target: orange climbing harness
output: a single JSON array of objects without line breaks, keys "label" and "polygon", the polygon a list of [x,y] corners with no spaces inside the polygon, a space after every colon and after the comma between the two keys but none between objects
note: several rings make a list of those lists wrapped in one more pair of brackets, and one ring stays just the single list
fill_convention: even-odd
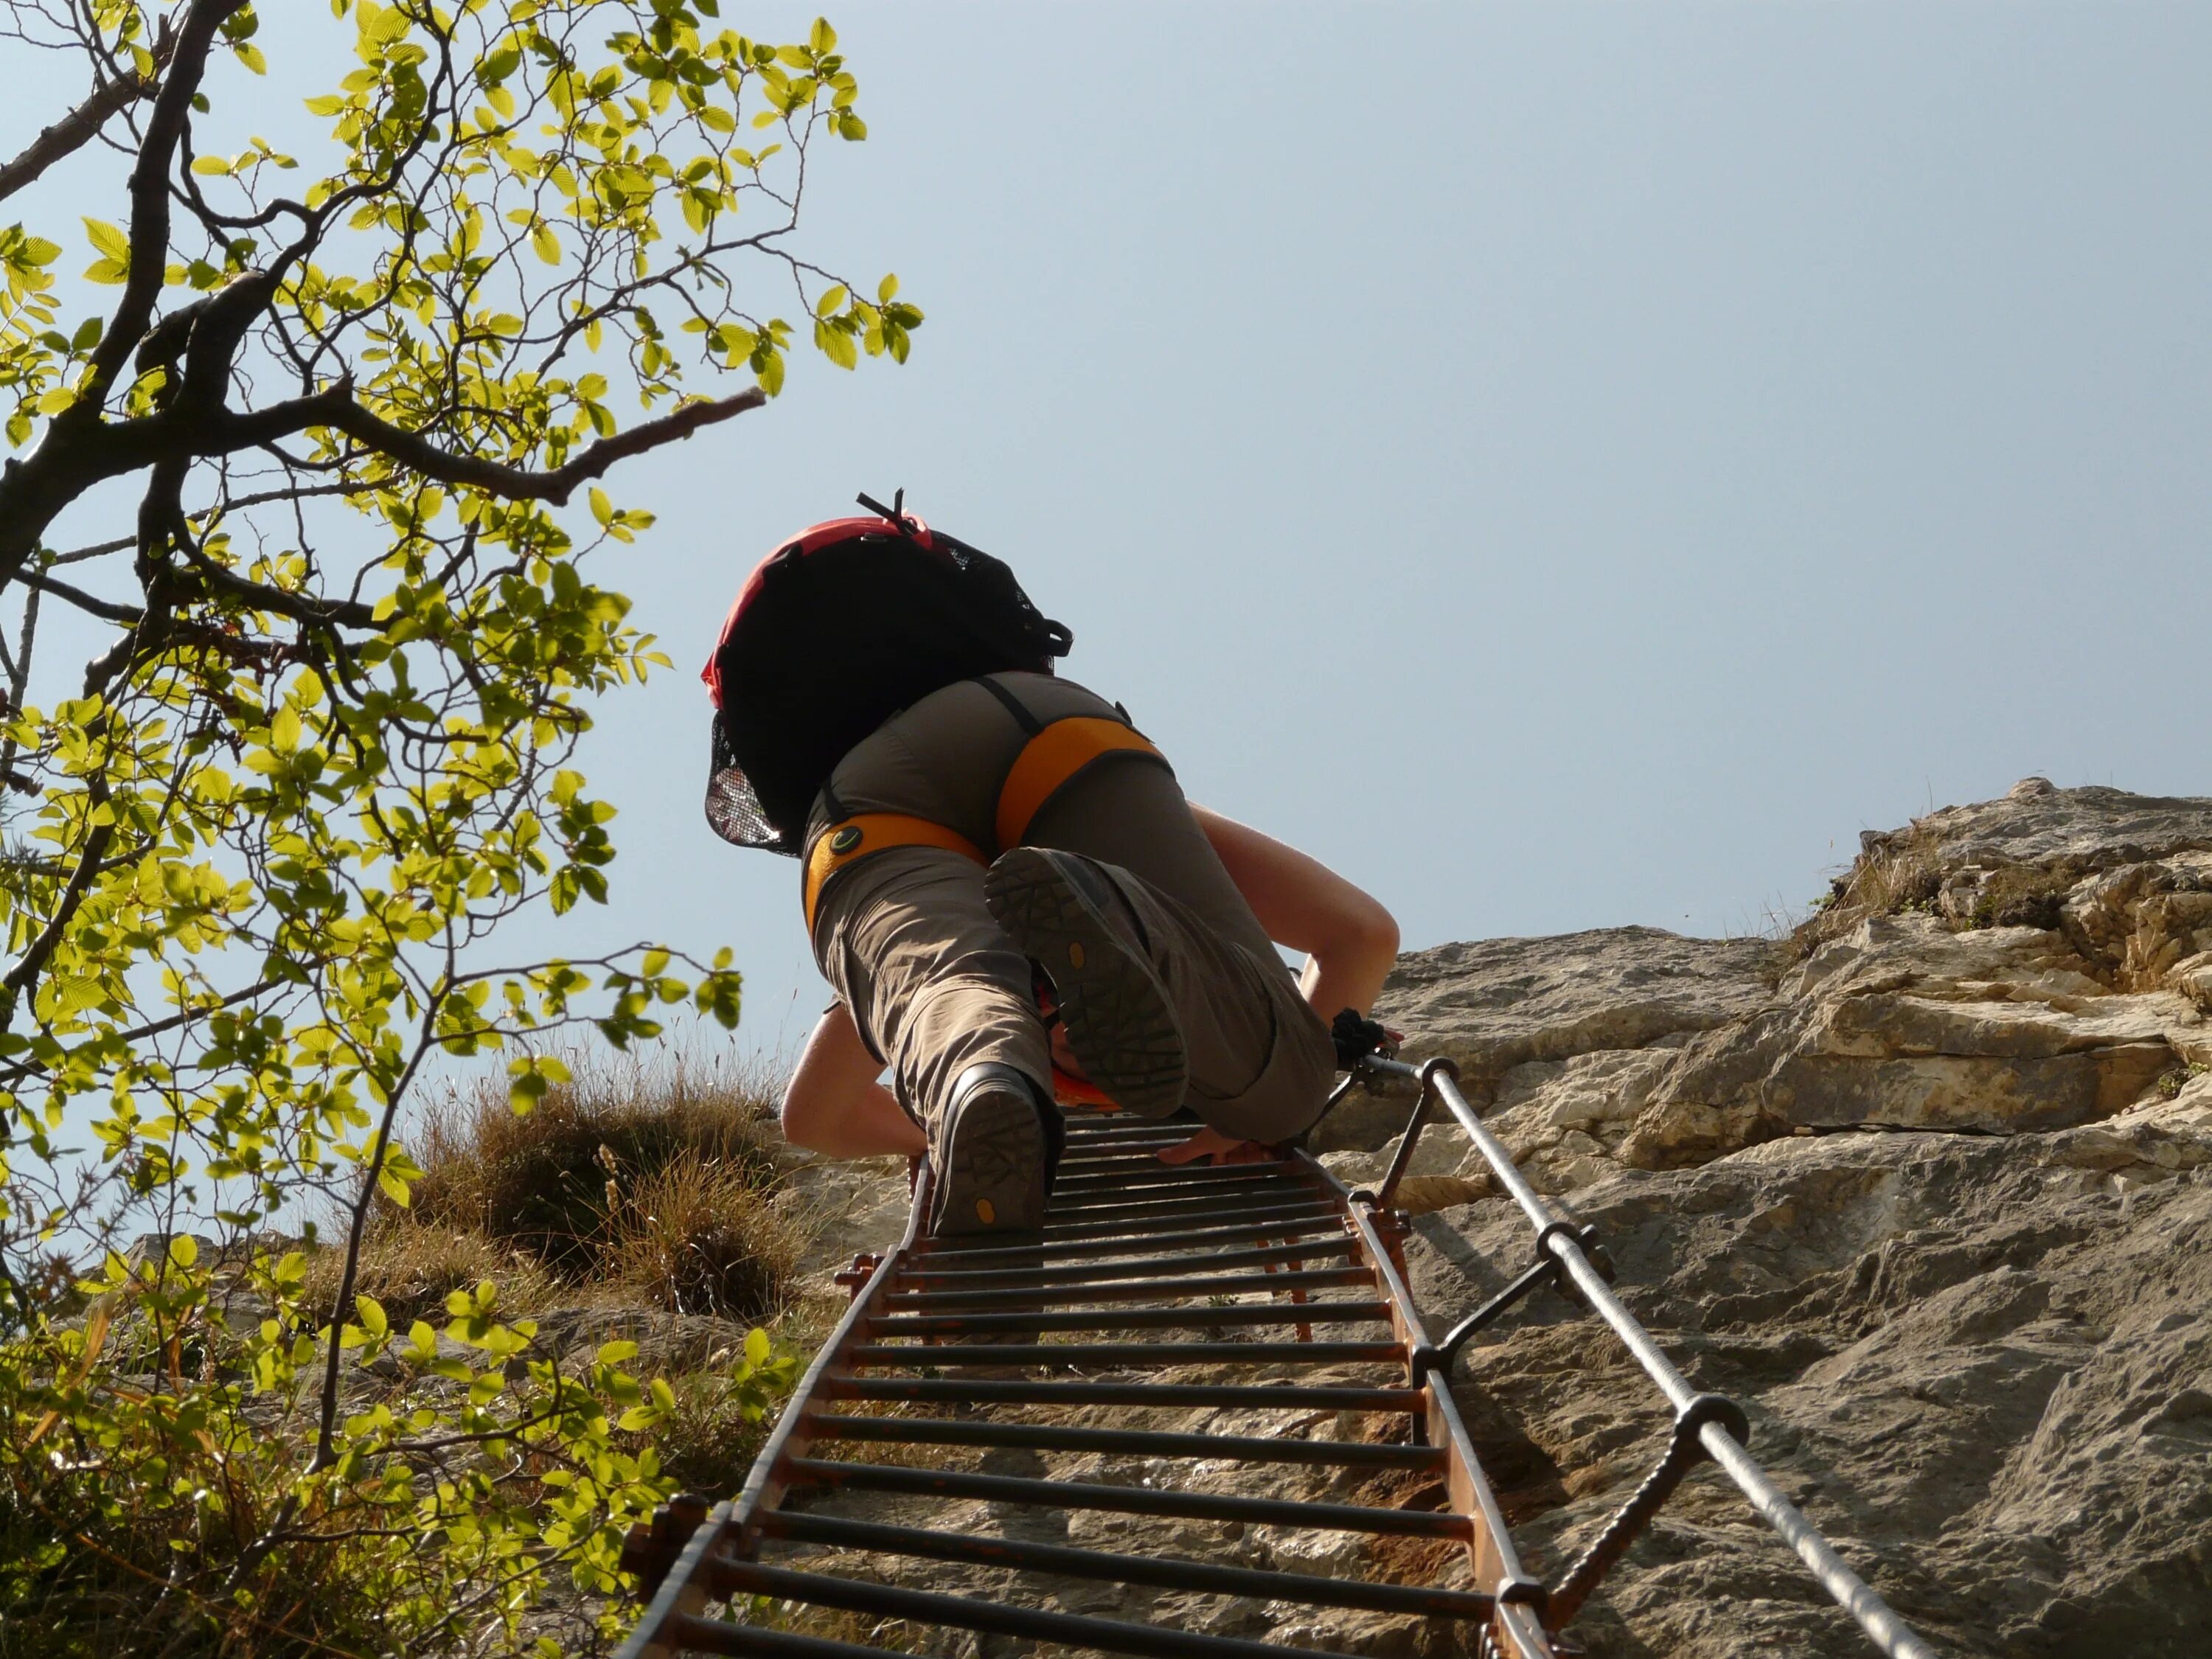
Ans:
[{"label": "orange climbing harness", "polygon": [[872,854],[901,847],[923,846],[957,853],[986,866],[990,860],[969,841],[947,827],[914,816],[893,813],[864,813],[850,817],[824,830],[811,843],[805,860],[804,907],[811,936],[821,894],[830,878],[850,865]]},{"label": "orange climbing harness", "polygon": [[[1026,743],[1001,786],[994,821],[1000,850],[1021,844],[1033,819],[1054,793],[1091,765],[1112,754],[1138,754],[1164,760],[1155,745],[1129,726],[1105,718],[1071,717],[1048,723]],[[898,813],[860,813],[828,826],[811,841],[804,861],[803,901],[809,933],[812,933],[821,896],[832,876],[864,858],[900,847],[927,847],[956,853],[985,866],[991,861],[986,853],[957,832],[927,819]]]}]

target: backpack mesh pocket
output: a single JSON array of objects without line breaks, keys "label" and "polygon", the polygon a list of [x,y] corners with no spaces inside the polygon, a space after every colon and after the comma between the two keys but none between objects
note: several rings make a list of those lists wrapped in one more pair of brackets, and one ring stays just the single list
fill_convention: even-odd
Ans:
[{"label": "backpack mesh pocket", "polygon": [[752,785],[732,752],[720,714],[712,720],[713,750],[703,811],[709,824],[718,836],[733,845],[793,853],[768,819]]}]

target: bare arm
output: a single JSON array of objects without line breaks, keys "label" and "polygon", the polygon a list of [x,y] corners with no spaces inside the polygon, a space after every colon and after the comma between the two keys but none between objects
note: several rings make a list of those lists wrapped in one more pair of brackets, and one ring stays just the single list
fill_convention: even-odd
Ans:
[{"label": "bare arm", "polygon": [[927,1150],[924,1134],[878,1080],[883,1067],[864,1044],[848,1011],[841,1002],[826,1012],[811,1035],[786,1091],[781,1117],[785,1135],[792,1144],[836,1158],[918,1154]]},{"label": "bare arm", "polygon": [[1396,957],[1401,937],[1395,920],[1380,902],[1310,856],[1194,803],[1190,810],[1270,939],[1308,955],[1300,988],[1325,1023],[1346,1006],[1367,1016]]}]

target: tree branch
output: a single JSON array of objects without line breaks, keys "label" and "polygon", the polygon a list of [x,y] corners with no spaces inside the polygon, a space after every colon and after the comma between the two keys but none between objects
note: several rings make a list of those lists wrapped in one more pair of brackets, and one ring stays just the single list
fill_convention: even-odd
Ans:
[{"label": "tree branch", "polygon": [[372,606],[355,600],[319,599],[311,594],[296,593],[249,580],[216,562],[197,547],[185,543],[182,549],[194,572],[212,589],[247,605],[313,626],[345,626],[365,628],[374,625]]},{"label": "tree branch", "polygon": [[[108,80],[64,118],[44,129],[22,152],[0,167],[0,200],[31,185],[50,167],[89,142],[112,116],[134,100],[154,96],[159,89],[156,79],[133,76]],[[166,18],[153,51],[157,72],[167,65],[175,44]]]},{"label": "tree branch", "polygon": [[28,587],[49,593],[100,619],[125,627],[137,627],[143,614],[135,608],[100,599],[73,586],[26,567],[17,572],[17,580]]},{"label": "tree branch", "polygon": [[428,477],[453,485],[475,487],[507,499],[543,499],[563,506],[578,487],[603,475],[618,462],[692,435],[696,431],[765,405],[767,396],[757,386],[726,398],[693,403],[592,444],[556,470],[534,471],[447,452],[425,438],[381,419],[340,392],[321,393],[297,403],[323,404],[319,411],[301,424],[325,424]]},{"label": "tree branch", "polygon": [[385,420],[354,401],[349,384],[341,383],[317,392],[242,413],[175,410],[101,428],[98,447],[86,460],[75,494],[103,479],[181,458],[221,456],[267,445],[316,427],[331,428],[426,477],[453,486],[477,488],[505,499],[542,499],[563,506],[578,487],[602,476],[617,464],[766,404],[767,396],[757,386],[726,398],[693,402],[591,445],[556,470],[537,471],[446,450],[427,437]]},{"label": "tree branch", "polygon": [[[76,865],[46,923],[24,949],[14,965],[0,979],[0,1032],[10,1028],[24,993],[35,984],[90,888],[114,834],[112,818],[92,827],[80,851]],[[109,805],[109,793],[104,776],[95,773],[88,778],[88,793],[96,807]]]},{"label": "tree branch", "polygon": [[[368,492],[377,486],[361,481],[342,481],[317,484],[299,484],[217,501],[186,514],[190,521],[210,520],[217,513],[225,515],[272,502],[295,501],[313,497],[358,495]],[[63,566],[134,549],[139,541],[136,533],[49,556],[45,562],[48,568]]]},{"label": "tree branch", "polygon": [[118,371],[143,334],[163,283],[169,239],[168,162],[181,137],[219,27],[248,0],[191,0],[175,33],[174,71],[162,82],[129,182],[131,211],[128,234],[131,254],[129,271],[113,319],[91,357],[82,400],[57,419],[57,425],[71,419],[95,421]]}]

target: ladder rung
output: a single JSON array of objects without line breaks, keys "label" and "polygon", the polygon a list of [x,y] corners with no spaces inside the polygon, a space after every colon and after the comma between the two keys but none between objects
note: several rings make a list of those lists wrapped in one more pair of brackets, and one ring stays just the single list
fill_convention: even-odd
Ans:
[{"label": "ladder rung", "polygon": [[905,1314],[888,1316],[871,1322],[871,1335],[959,1335],[985,1331],[1079,1331],[1388,1322],[1387,1304],[1364,1300],[1217,1306],[1111,1308],[1091,1311],[1051,1311],[958,1314]]},{"label": "ladder rung", "polygon": [[837,1412],[813,1413],[807,1420],[817,1439],[867,1441],[879,1444],[923,1446],[1012,1446],[1030,1451],[1093,1452],[1133,1457],[1221,1457],[1240,1463],[1324,1463],[1344,1468],[1442,1469],[1445,1455],[1435,1447],[1378,1444],[1363,1440],[1298,1440],[1248,1434],[1173,1434],[1146,1429],[1082,1429],[1059,1423],[987,1423],[938,1417],[849,1417]]},{"label": "ladder rung", "polygon": [[1099,1285],[1073,1284],[969,1290],[894,1291],[884,1300],[890,1310],[915,1311],[940,1309],[1056,1305],[1111,1302],[1157,1297],[1187,1297],[1212,1295],[1248,1295],[1374,1284],[1374,1275],[1364,1267],[1350,1267],[1298,1272],[1254,1273],[1149,1279]]},{"label": "ladder rung", "polygon": [[862,1552],[955,1562],[1196,1592],[1432,1616],[1483,1620],[1492,1612],[1492,1597],[1479,1592],[1397,1585],[1247,1568],[1221,1566],[1176,1559],[1133,1556],[999,1537],[975,1537],[811,1514],[780,1512],[763,1517],[762,1531],[767,1537]]},{"label": "ladder rung", "polygon": [[1314,1234],[1327,1237],[1344,1237],[1341,1213],[1329,1206],[1315,1206],[1300,1212],[1302,1218],[1265,1224],[1250,1223],[1158,1234],[1115,1237],[1015,1247],[991,1241],[964,1248],[952,1243],[924,1243],[909,1256],[917,1263],[955,1262],[969,1267],[981,1261],[1035,1267],[1041,1256],[1048,1260],[1106,1256],[1142,1249],[1168,1249],[1198,1245],[1277,1239],[1297,1234]]},{"label": "ladder rung", "polygon": [[1239,1267],[1297,1263],[1308,1259],[1358,1254],[1360,1243],[1347,1235],[1327,1239],[1188,1256],[1113,1258],[1049,1267],[974,1270],[907,1267],[900,1272],[898,1284],[923,1283],[954,1289],[981,1288],[1002,1285],[1042,1285],[1173,1275],[1182,1267],[1209,1273]]},{"label": "ladder rung", "polygon": [[1101,1405],[1149,1407],[1229,1407],[1285,1410],[1340,1410],[1409,1413],[1423,1410],[1426,1394],[1419,1389],[1340,1385],[1159,1383],[1017,1379],[862,1377],[840,1372],[822,1378],[818,1397],[830,1400],[991,1404]]},{"label": "ladder rung", "polygon": [[1393,1535],[1467,1539],[1472,1531],[1467,1516],[1447,1511],[1410,1510],[1138,1487],[1125,1487],[793,1458],[789,1466],[793,1478],[831,1487],[951,1498],[972,1498],[1053,1509],[1092,1510],[1173,1518],[1233,1521],[1253,1524]]},{"label": "ladder rung", "polygon": [[1258,1366],[1279,1364],[1304,1366],[1366,1363],[1404,1366],[1405,1348],[1395,1343],[1248,1341],[1218,1342],[1035,1345],[956,1344],[856,1345],[846,1357],[854,1365],[890,1366],[922,1370],[1018,1365],[1094,1368],[1205,1364]]}]

